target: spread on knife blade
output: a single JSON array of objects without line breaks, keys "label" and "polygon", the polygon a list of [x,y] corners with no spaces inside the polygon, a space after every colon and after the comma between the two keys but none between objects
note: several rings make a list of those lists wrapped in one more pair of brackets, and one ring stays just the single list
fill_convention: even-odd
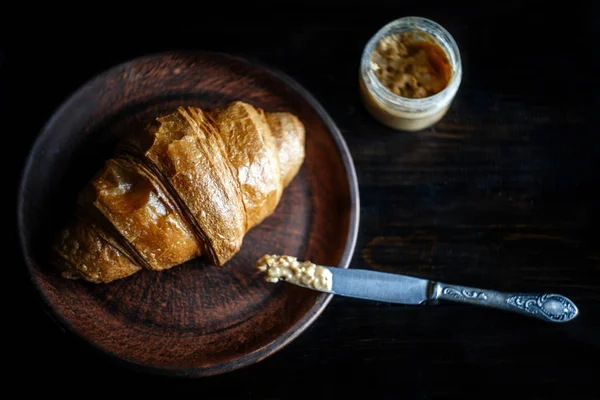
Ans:
[{"label": "spread on knife blade", "polygon": [[264,277],[267,282],[277,282],[281,280],[322,291],[331,291],[332,287],[332,274],[328,269],[313,263],[309,261],[299,262],[296,257],[289,256],[269,255],[264,255],[257,263],[256,268],[260,271],[265,273]]}]

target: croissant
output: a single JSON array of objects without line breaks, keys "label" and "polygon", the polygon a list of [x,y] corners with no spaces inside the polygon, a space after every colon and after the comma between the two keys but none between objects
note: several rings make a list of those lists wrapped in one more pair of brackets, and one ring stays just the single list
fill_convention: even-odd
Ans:
[{"label": "croissant", "polygon": [[145,268],[157,271],[167,269],[202,255],[213,265],[222,266],[240,250],[245,233],[273,213],[279,202],[283,190],[297,174],[304,160],[305,129],[300,120],[290,113],[269,113],[242,102],[235,102],[225,106],[208,110],[191,107],[180,107],[173,113],[159,117],[144,129],[126,136],[119,144],[115,153],[79,194],[73,217],[58,234],[52,247],[54,260],[65,278],[81,278],[96,283],[104,283],[129,276]]}]

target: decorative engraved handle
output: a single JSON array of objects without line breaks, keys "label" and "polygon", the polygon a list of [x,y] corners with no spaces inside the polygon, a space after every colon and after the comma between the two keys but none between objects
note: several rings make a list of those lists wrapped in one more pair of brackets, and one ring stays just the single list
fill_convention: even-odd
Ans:
[{"label": "decorative engraved handle", "polygon": [[447,300],[497,308],[514,312],[552,322],[566,322],[572,320],[578,315],[578,310],[574,303],[569,299],[561,295],[555,294],[538,294],[506,293],[494,291],[447,284],[435,282],[432,287],[432,300]]}]

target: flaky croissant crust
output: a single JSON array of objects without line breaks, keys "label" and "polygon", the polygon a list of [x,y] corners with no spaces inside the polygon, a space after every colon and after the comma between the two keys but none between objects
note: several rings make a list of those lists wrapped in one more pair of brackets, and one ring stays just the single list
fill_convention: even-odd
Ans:
[{"label": "flaky croissant crust", "polygon": [[175,112],[159,117],[142,132],[133,132],[121,141],[115,154],[80,193],[74,217],[59,234],[53,246],[56,262],[67,278],[82,278],[95,283],[107,282],[126,277],[144,268],[160,271],[204,254],[213,265],[223,265],[240,250],[245,233],[272,214],[279,202],[283,190],[297,174],[304,160],[305,131],[301,120],[289,113],[267,113],[246,103],[235,102],[209,111],[193,107],[179,107]]}]

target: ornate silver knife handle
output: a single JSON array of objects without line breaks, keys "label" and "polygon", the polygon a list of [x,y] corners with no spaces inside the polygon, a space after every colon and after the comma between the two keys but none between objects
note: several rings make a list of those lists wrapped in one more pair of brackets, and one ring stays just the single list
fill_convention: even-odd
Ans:
[{"label": "ornate silver knife handle", "polygon": [[569,298],[556,294],[538,294],[516,293],[508,293],[448,284],[437,282],[432,283],[431,300],[447,300],[484,306],[510,311],[552,322],[566,322],[575,318],[578,314],[578,310],[575,304]]}]

